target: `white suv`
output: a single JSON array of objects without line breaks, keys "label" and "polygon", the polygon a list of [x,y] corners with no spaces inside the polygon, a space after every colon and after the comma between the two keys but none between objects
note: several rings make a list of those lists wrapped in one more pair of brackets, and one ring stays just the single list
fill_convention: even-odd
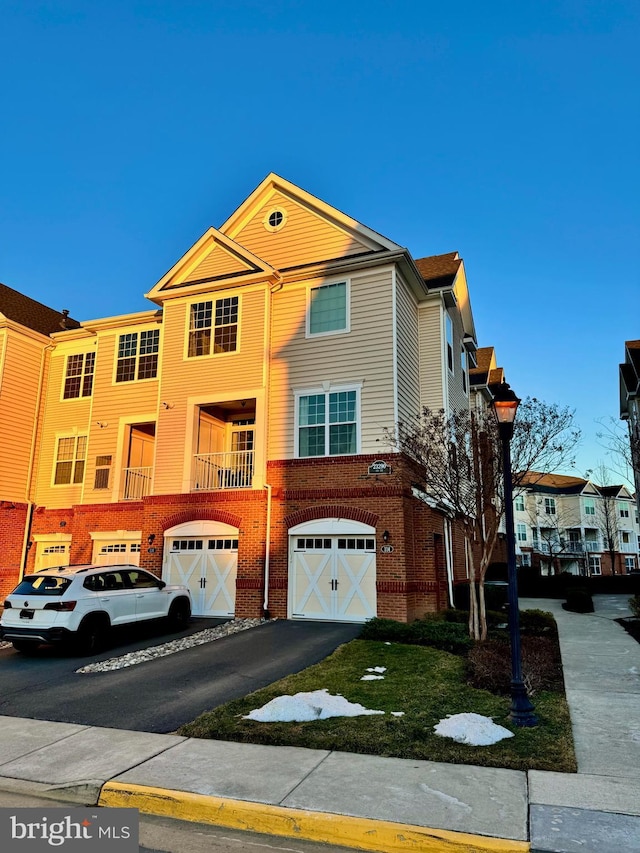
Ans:
[{"label": "white suv", "polygon": [[0,638],[11,641],[18,651],[29,652],[42,643],[71,643],[88,655],[100,649],[111,628],[166,617],[175,631],[187,627],[191,614],[191,599],[188,587],[167,584],[150,573],[132,565],[116,565],[108,566],[82,565],[48,569],[26,576],[4,602],[4,610],[0,619]]}]

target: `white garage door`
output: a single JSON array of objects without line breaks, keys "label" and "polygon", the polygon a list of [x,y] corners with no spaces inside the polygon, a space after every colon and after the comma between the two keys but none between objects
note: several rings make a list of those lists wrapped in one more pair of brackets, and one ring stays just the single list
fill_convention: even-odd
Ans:
[{"label": "white garage door", "polygon": [[[233,616],[235,612],[235,599],[238,553],[238,530],[229,526],[213,522],[193,522],[165,532],[165,553],[163,577],[169,583],[185,584],[191,591],[193,614],[203,616]],[[210,530],[209,535],[201,535],[205,530]]]},{"label": "white garage door", "polygon": [[126,564],[139,566],[141,546],[139,542],[134,543],[128,542],[94,542],[94,550],[93,563],[100,565],[119,565]]},{"label": "white garage door", "polygon": [[39,571],[48,568],[69,565],[69,543],[54,543],[38,542],[37,547],[35,566],[35,571]]},{"label": "white garage door", "polygon": [[290,618],[319,619],[350,622],[363,622],[376,615],[376,585],[375,536],[310,536],[292,535],[291,539],[290,580]]}]

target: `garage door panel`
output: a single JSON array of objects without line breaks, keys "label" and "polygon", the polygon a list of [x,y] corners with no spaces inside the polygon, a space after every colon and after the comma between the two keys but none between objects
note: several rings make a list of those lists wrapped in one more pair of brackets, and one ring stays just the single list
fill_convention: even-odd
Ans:
[{"label": "garage door panel", "polygon": [[347,539],[335,536],[312,539],[295,538],[293,542],[290,574],[291,580],[291,614],[292,618],[327,619],[362,622],[376,615],[376,588],[375,539]]},{"label": "garage door panel", "polygon": [[331,585],[331,553],[314,553],[294,552],[293,579],[293,615],[303,615],[309,618],[327,619],[331,617],[331,605],[330,601]]},{"label": "garage door panel", "polygon": [[207,551],[205,557],[206,583],[204,587],[204,607],[207,614],[212,615],[234,615],[235,601],[237,562],[237,553],[211,552]]}]

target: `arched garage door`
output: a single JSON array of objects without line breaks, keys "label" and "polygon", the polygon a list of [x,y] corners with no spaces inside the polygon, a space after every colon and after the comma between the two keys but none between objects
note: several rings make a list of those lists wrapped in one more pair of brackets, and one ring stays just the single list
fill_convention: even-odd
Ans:
[{"label": "arched garage door", "polygon": [[296,618],[352,622],[363,622],[376,615],[376,551],[375,528],[361,523],[343,519],[320,519],[290,528],[289,579],[289,617]]},{"label": "arched garage door", "polygon": [[224,523],[212,521],[194,521],[165,530],[163,578],[167,583],[177,583],[187,585],[191,592],[194,615],[207,616],[233,616],[235,611],[235,600],[238,548],[238,529]]}]

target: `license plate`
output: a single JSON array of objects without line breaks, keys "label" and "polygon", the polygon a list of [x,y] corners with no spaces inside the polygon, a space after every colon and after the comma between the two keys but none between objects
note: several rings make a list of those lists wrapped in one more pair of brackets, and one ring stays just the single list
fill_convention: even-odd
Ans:
[{"label": "license plate", "polygon": [[34,610],[32,609],[22,609],[20,613],[20,618],[25,619],[33,619],[34,614]]}]

